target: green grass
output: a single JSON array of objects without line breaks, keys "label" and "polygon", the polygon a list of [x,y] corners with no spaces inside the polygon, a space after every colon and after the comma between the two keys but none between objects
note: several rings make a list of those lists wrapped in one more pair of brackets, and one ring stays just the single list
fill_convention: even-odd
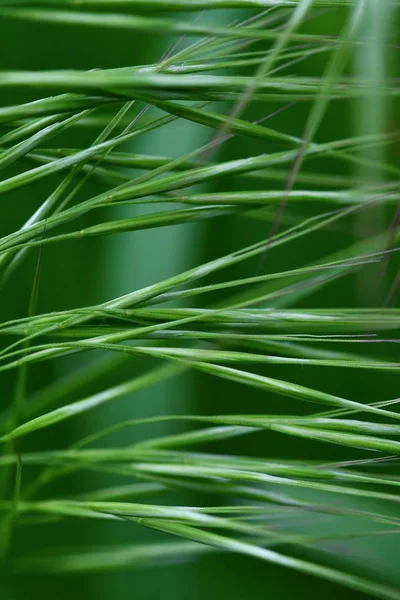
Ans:
[{"label": "green grass", "polygon": [[[398,340],[400,312],[395,303],[398,239],[399,168],[395,160],[400,134],[397,124],[389,128],[392,107],[398,105],[398,79],[391,75],[390,59],[397,53],[388,12],[397,17],[397,3],[381,2],[381,27],[364,26],[374,1],[153,0],[0,1],[1,23],[87,31],[107,35],[108,30],[185,36],[157,62],[110,68],[11,69],[0,71],[0,88],[7,99],[0,107],[0,194],[6,223],[0,239],[0,282],[2,301],[0,376],[5,378],[0,413],[0,549],[5,593],[21,597],[20,581],[39,574],[38,594],[45,599],[52,574],[85,575],[198,561],[212,553],[217,566],[226,552],[247,556],[271,564],[279,580],[302,573],[312,591],[313,576],[324,581],[329,594],[339,585],[370,597],[400,599],[397,557],[400,528],[398,457],[400,453]],[[118,295],[93,294],[86,303],[41,302],[45,263],[54,259],[65,290],[75,287],[70,261],[84,259],[95,237],[106,251],[106,236],[145,236],[174,225],[175,236],[206,226],[217,251],[204,251],[185,267]],[[135,403],[142,393],[183,380],[190,372],[197,382],[211,381],[211,397],[200,393],[198,405],[135,416],[116,408],[125,397]],[[155,537],[115,544],[101,534],[103,521],[110,527],[155,529]],[[369,79],[354,69],[355,57],[369,56],[374,47],[389,61]],[[182,153],[173,151],[183,127],[191,127],[210,140]],[[378,211],[383,221],[360,240],[353,224],[375,219]],[[382,568],[377,556],[382,539],[391,545],[395,557]],[[373,306],[348,291],[360,281],[375,300]],[[86,542],[79,533],[83,523],[102,540],[97,546]],[[359,538],[370,556],[363,566],[353,556]],[[106,272],[107,252],[97,254],[99,280]],[[170,157],[159,151],[157,140],[165,136],[172,149]],[[348,117],[353,106],[364,107],[364,118]],[[134,255],[145,266],[152,258]],[[380,121],[370,128],[367,115]],[[52,380],[48,368],[62,374]]]}]

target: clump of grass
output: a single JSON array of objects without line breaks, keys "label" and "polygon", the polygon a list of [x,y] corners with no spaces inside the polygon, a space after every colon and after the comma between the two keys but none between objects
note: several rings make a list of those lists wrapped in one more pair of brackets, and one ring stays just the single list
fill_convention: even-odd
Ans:
[{"label": "clump of grass", "polygon": [[[28,313],[0,323],[3,346],[0,352],[0,372],[16,371],[14,399],[3,402],[0,418],[1,468],[0,545],[3,563],[13,573],[84,573],[157,564],[169,557],[177,561],[213,552],[235,552],[311,575],[381,598],[400,598],[395,585],[325,548],[324,543],[358,537],[369,539],[399,533],[398,476],[392,459],[400,454],[398,400],[383,393],[371,401],[297,383],[288,365],[333,370],[353,369],[398,378],[397,333],[400,328],[400,310],[385,303],[372,308],[348,306],[306,307],[312,295],[345,278],[351,282],[373,264],[385,270],[397,250],[399,235],[396,217],[391,228],[354,243],[349,235],[353,219],[378,206],[393,217],[400,197],[397,166],[384,151],[399,140],[399,131],[357,131],[352,136],[321,141],[318,135],[332,105],[375,96],[373,84],[349,73],[352,54],[368,48],[374,35],[360,36],[369,3],[352,1],[161,0],[53,2],[0,2],[1,19],[57,23],[187,36],[155,64],[88,71],[1,71],[0,88],[34,93],[31,101],[0,107],[0,167],[6,171],[0,185],[6,212],[8,195],[22,187],[35,193],[37,181],[56,181],[52,193],[37,200],[30,219],[0,239],[0,284],[5,291],[15,280],[11,274],[27,277],[25,258],[40,249]],[[252,243],[139,289],[92,305],[53,312],[38,312],[37,298],[41,275],[41,253],[61,244],[82,244],[82,239],[210,220],[218,236],[226,217],[264,224],[265,236]],[[41,434],[58,424],[92,414],[98,407],[181,375],[189,369],[235,383],[245,399],[250,388],[258,389],[266,401],[257,413],[225,414],[163,414],[145,418],[115,420],[68,445],[41,446]],[[173,541],[129,545],[42,551],[29,557],[14,538],[15,530],[40,522],[44,534],[57,522],[70,519],[132,523],[174,536]],[[161,132],[182,122],[209,128],[210,142],[174,158],[130,152],[129,143],[151,132]],[[224,450],[224,440],[272,432],[319,444],[318,459],[237,455]],[[29,396],[29,365],[100,350],[107,356]],[[313,260],[270,272],[269,254],[287,249],[301,255],[302,245],[337,227],[339,243],[335,252],[321,245]],[[126,484],[83,492],[73,482],[68,494],[53,497],[50,486],[68,474],[71,481],[83,471],[96,482],[95,473],[102,472],[125,479]],[[132,444],[100,446],[111,434],[165,422],[182,425],[180,433],[153,435]],[[343,27],[338,36],[306,31],[306,22],[318,15],[318,7],[337,8],[342,6]],[[299,131],[289,133],[274,125],[274,115],[303,102],[308,112]],[[53,147],[58,135],[88,126],[99,129],[92,143],[84,147]],[[190,20],[180,12],[226,8],[230,17],[224,26]],[[264,151],[225,158],[221,151],[238,135]],[[301,77],[291,68],[318,55],[324,58],[319,76]],[[277,396],[295,399],[293,414],[271,414],[267,403]],[[398,97],[397,80],[384,77],[379,92],[386,107]],[[140,206],[146,211],[118,219],[110,208]],[[231,23],[238,8],[259,9],[247,21]],[[323,455],[338,445],[346,448],[346,460],[333,461]],[[132,378],[122,374],[124,364],[144,364]],[[337,527],[318,528],[318,517],[329,514]],[[260,107],[272,117],[256,122],[251,115]],[[174,492],[186,493],[187,505],[174,504]],[[121,374],[117,384],[109,386],[106,375],[113,371]],[[203,444],[219,442],[219,455],[202,448]],[[380,170],[377,181],[360,177],[371,169]],[[306,532],[295,526],[306,518],[315,520]],[[191,504],[206,491],[211,503],[205,505]],[[212,180],[219,186],[213,191],[194,188]],[[293,524],[277,530],[273,521],[285,522],[293,516]],[[100,191],[91,195],[87,183],[94,181]],[[356,531],[342,528],[343,520],[357,525]],[[246,275],[230,275],[238,265]],[[228,292],[221,302],[212,294]],[[377,157],[367,149],[380,147]]]}]

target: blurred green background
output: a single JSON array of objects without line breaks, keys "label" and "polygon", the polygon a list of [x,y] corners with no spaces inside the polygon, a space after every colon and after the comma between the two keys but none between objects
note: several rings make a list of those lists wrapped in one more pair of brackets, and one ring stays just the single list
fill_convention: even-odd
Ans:
[{"label": "blurred green background", "polygon": [[[260,239],[268,233],[271,223],[231,216],[205,222],[48,246],[44,250],[38,310],[44,312],[94,304],[123,294]],[[243,557],[212,554],[186,563],[122,572],[69,577],[21,577],[10,582],[6,592],[11,600],[47,598],[86,600],[91,598],[121,600],[135,597],[145,600],[221,599],[241,600],[246,597],[292,599],[307,598],[311,595],[333,598],[339,593],[344,600],[362,598],[362,594]],[[156,62],[173,40],[164,36],[144,35],[129,32],[4,21],[0,25],[0,69],[11,70],[108,68]],[[248,412],[294,413],[300,409],[296,402],[270,395],[267,408],[264,393],[197,373],[187,374],[101,408],[88,417],[70,421],[41,437],[40,447],[64,447],[85,434],[110,422],[154,414]],[[397,396],[396,377],[382,373],[350,370],[338,373],[332,369],[291,367],[274,368],[274,377],[290,375],[294,381],[350,398],[374,401],[377,394],[386,398]],[[48,545],[116,543],[160,539],[161,535],[126,524],[94,524],[81,521],[79,528],[68,524],[30,528],[30,537],[23,539],[24,551]],[[327,460],[346,459],[347,450],[270,433],[220,443],[209,450],[273,457],[312,458],[324,454]],[[399,546],[389,538],[367,541],[325,543],[339,560],[344,553],[356,570],[370,563],[381,579],[399,586]],[[183,121],[140,138],[129,146],[131,151],[159,155],[178,156],[198,147],[211,138],[210,130]],[[279,270],[301,266],[316,258],[334,251],[353,239],[354,231],[325,232],[269,254],[264,269]],[[38,253],[32,252],[22,269],[16,271],[0,297],[1,314],[4,319],[26,315]],[[59,179],[55,178],[9,195],[0,225],[1,235],[18,228],[37,205],[37,197],[44,198]],[[29,391],[33,393],[48,384],[62,382],[65,377],[101,355],[94,353],[41,364],[29,370]],[[357,306],[360,302],[360,288],[355,278],[346,278],[305,299],[300,305],[311,307]],[[357,103],[341,102],[332,106],[318,136],[322,140],[354,135],[359,127]],[[51,488],[54,494],[63,494],[118,483],[118,478],[101,474],[85,474],[63,479]],[[292,106],[273,120],[273,126],[300,136],[308,105]],[[266,145],[235,136],[221,152],[225,159],[276,149],[276,144]],[[304,26],[311,31],[338,33],[347,11],[338,9],[323,13]],[[97,133],[93,128],[77,127],[62,136],[65,147],[83,147],[91,142]],[[202,22],[225,23],[248,16],[243,10],[233,13],[217,12],[201,16]],[[295,68],[297,74],[312,75],[320,71],[325,61],[324,55],[317,55]],[[105,380],[114,383],[124,374],[140,372],[143,362],[137,360],[105,375]],[[15,382],[15,373],[2,375],[1,389],[3,398],[11,397]],[[107,443],[131,442],[147,433],[124,430]],[[374,302],[373,285],[364,279],[361,302],[367,305]],[[265,116],[277,107],[258,105],[247,116],[252,120]],[[257,266],[255,262],[238,266],[237,275],[252,276]],[[1,98],[3,106],[23,99],[23,94],[14,92]],[[93,383],[71,394],[71,401],[97,389]],[[209,184],[208,190],[229,189],[229,182]],[[156,425],[158,433],[178,430],[170,425]],[[17,553],[23,542],[18,531],[14,543]],[[84,194],[96,191],[96,184],[88,182]],[[330,529],[329,517],[321,518],[321,527]],[[387,216],[380,214],[379,228],[387,225]],[[337,163],[332,162],[331,172],[341,172]],[[298,523],[299,529],[309,527],[309,523]],[[35,448],[35,440],[33,435],[28,447]],[[137,215],[137,207],[129,209]],[[314,519],[312,528],[320,524]]]}]

